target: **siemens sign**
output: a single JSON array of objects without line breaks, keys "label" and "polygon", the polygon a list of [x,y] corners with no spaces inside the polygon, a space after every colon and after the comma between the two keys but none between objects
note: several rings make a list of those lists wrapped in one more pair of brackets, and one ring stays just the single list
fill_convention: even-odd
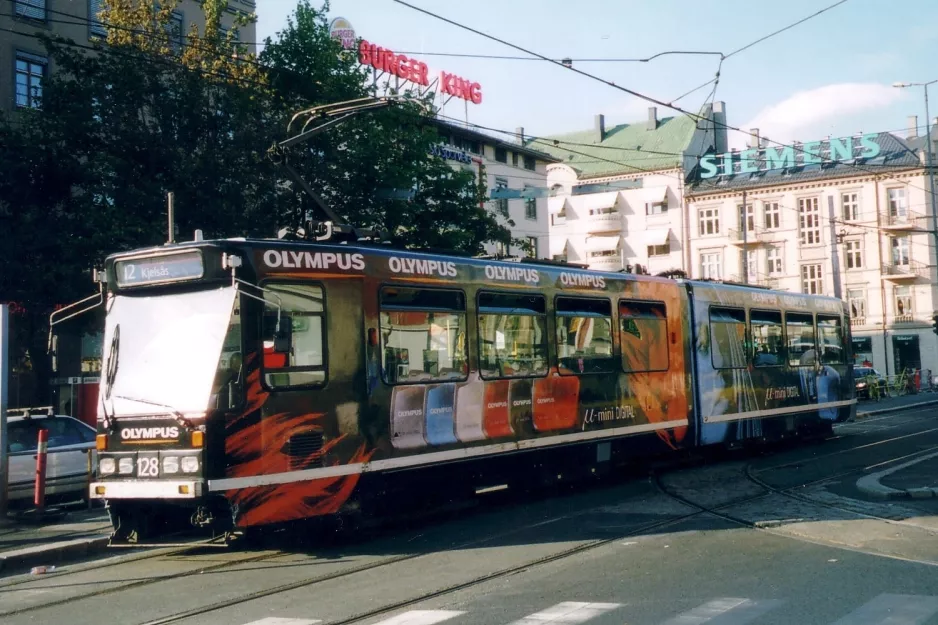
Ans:
[{"label": "siemens sign", "polygon": [[[806,143],[797,151],[793,145],[775,148],[768,147],[764,149],[764,157],[760,158],[758,149],[750,149],[737,153],[726,153],[719,155],[708,155],[701,158],[700,178],[705,179],[723,175],[741,174],[815,164],[832,161],[840,162],[858,158],[873,158],[880,154],[881,148],[877,141],[878,133],[870,133],[857,138],[853,137]],[[734,166],[738,161],[739,167]]]}]

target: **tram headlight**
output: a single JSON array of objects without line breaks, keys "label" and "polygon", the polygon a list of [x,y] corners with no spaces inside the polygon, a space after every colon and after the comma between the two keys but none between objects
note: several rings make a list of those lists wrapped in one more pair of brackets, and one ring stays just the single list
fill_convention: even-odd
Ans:
[{"label": "tram headlight", "polygon": [[107,475],[115,473],[116,469],[116,463],[114,458],[104,458],[100,460],[99,466],[99,470],[102,475]]},{"label": "tram headlight", "polygon": [[133,458],[128,457],[124,457],[119,459],[118,468],[119,474],[133,474],[134,464]]},{"label": "tram headlight", "polygon": [[167,456],[162,459],[162,469],[163,473],[170,474],[174,474],[179,472],[179,458],[176,456]]},{"label": "tram headlight", "polygon": [[199,468],[199,464],[198,457],[194,456],[186,456],[182,458],[181,465],[182,471],[185,473],[196,473]]}]

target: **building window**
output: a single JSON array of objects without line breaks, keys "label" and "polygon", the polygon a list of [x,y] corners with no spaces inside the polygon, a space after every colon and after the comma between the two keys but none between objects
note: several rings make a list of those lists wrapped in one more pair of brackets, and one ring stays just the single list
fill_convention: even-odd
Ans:
[{"label": "building window", "polygon": [[495,147],[495,160],[499,162],[506,163],[507,165],[507,150],[502,147]]},{"label": "building window", "polygon": [[900,237],[893,237],[891,241],[892,257],[893,264],[897,266],[905,266],[909,265],[910,259],[910,241],[908,236],[902,236]]},{"label": "building window", "polygon": [[495,255],[500,257],[504,257],[508,255],[508,247],[503,241],[499,241],[494,244],[495,250]]},{"label": "building window", "polygon": [[802,245],[817,245],[821,244],[820,216],[817,196],[812,198],[800,198],[798,202],[799,206],[799,220],[800,240]]},{"label": "building window", "polygon": [[184,18],[181,13],[174,11],[167,26],[167,34],[169,38],[170,47],[175,54],[179,54],[183,51],[184,31]]},{"label": "building window", "polygon": [[896,286],[894,289],[894,294],[895,314],[897,317],[910,316],[912,315],[912,307],[911,286]]},{"label": "building window", "polygon": [[47,58],[23,52],[17,52],[15,64],[15,99],[17,107],[26,108],[39,108],[42,95],[42,84],[47,64]]},{"label": "building window", "polygon": [[91,37],[101,37],[103,38],[107,36],[107,30],[104,24],[100,21],[100,15],[103,8],[103,0],[89,0],[89,19]]},{"label": "building window", "polygon": [[699,236],[719,234],[720,230],[719,217],[719,208],[708,208],[698,210],[699,224]]},{"label": "building window", "polygon": [[905,188],[892,188],[887,191],[888,196],[889,212],[890,216],[900,220],[904,220],[908,218],[908,208],[907,197]]},{"label": "building window", "polygon": [[823,294],[822,266],[819,264],[812,264],[801,266],[802,282],[802,292],[808,294]]},{"label": "building window", "polygon": [[[537,221],[537,201],[535,197],[525,197],[525,218],[531,220]],[[525,191],[533,192],[533,188],[529,185],[525,185]]]},{"label": "building window", "polygon": [[846,269],[862,269],[862,240],[849,240],[845,242],[846,264]]},{"label": "building window", "polygon": [[46,0],[14,0],[15,12],[16,16],[31,19],[44,21],[46,18]]},{"label": "building window", "polygon": [[851,319],[865,319],[866,315],[866,292],[862,289],[849,289],[847,292],[847,299],[849,311]]},{"label": "building window", "polygon": [[563,185],[559,184],[555,184],[550,187],[549,192],[549,197],[555,197],[566,194]]},{"label": "building window", "polygon": [[[498,198],[496,201],[496,208],[501,215],[508,217],[509,213],[508,206],[508,198]],[[495,186],[496,190],[508,190],[508,180],[504,178],[495,178]]]},{"label": "building window", "polygon": [[741,251],[740,254],[740,268],[745,267],[747,271],[749,280],[754,279],[757,275],[757,254],[755,250],[746,250],[745,252]]},{"label": "building window", "polygon": [[841,195],[842,215],[844,220],[853,221],[859,219],[859,192],[850,192],[848,193],[842,193]]},{"label": "building window", "polygon": [[776,202],[766,202],[764,205],[764,224],[766,229],[776,229],[780,228],[780,213],[779,204]]},{"label": "building window", "polygon": [[741,232],[744,229],[749,232],[754,232],[755,228],[755,214],[753,205],[746,205],[745,211],[743,205],[737,205],[737,213],[739,217],[738,227]]},{"label": "building window", "polygon": [[783,248],[779,246],[773,246],[768,248],[766,253],[767,265],[767,273],[770,275],[780,275],[783,271],[783,258],[782,254]]},{"label": "building window", "polygon": [[700,268],[701,278],[708,279],[719,280],[721,273],[721,256],[719,252],[714,253],[704,253],[700,255]]},{"label": "building window", "polygon": [[530,236],[526,237],[526,241],[529,247],[529,254],[531,258],[538,258],[538,238],[534,236]]},{"label": "building window", "polygon": [[536,169],[536,159],[531,156],[524,156],[523,161],[523,165],[525,169],[533,171]]},{"label": "building window", "polygon": [[664,256],[669,255],[671,251],[670,247],[670,243],[669,241],[662,245],[647,246],[648,257],[659,256]]},{"label": "building window", "polygon": [[654,202],[646,203],[646,215],[659,215],[667,213],[668,207],[667,199],[666,198],[660,202]]},{"label": "building window", "polygon": [[518,166],[518,153],[514,152],[512,154],[512,165],[516,167]]},{"label": "building window", "polygon": [[566,209],[561,209],[561,211],[555,215],[551,215],[551,225],[558,225],[565,224],[567,216],[565,210]]}]

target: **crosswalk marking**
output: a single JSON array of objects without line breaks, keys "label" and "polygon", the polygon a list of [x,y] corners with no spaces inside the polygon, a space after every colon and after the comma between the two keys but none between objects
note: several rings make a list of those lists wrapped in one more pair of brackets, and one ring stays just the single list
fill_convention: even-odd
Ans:
[{"label": "crosswalk marking", "polygon": [[544,623],[583,623],[600,615],[619,607],[622,604],[610,603],[562,602],[551,607],[546,610],[532,614],[512,623],[512,625],[540,625]]},{"label": "crosswalk marking", "polygon": [[837,621],[833,625],[914,625],[923,623],[938,611],[938,597],[932,596],[881,594],[857,609],[853,612]]},{"label": "crosswalk marking", "polygon": [[267,617],[265,618],[248,623],[245,625],[314,625],[322,622],[321,620],[313,619],[282,618],[280,617]]},{"label": "crosswalk marking", "polygon": [[667,621],[661,625],[699,625],[705,623],[709,625],[743,625],[781,604],[780,600],[754,600],[743,598],[720,598],[708,602],[681,614]]},{"label": "crosswalk marking", "polygon": [[463,614],[465,613],[461,611],[433,610],[414,610],[403,613],[391,618],[372,625],[434,625]]}]

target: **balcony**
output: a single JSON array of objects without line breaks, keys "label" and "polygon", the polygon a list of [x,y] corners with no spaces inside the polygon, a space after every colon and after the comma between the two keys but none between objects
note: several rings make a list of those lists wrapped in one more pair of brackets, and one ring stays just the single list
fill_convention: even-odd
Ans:
[{"label": "balcony", "polygon": [[850,318],[850,325],[853,327],[861,326],[865,326],[867,322],[865,317],[856,317],[854,318]]},{"label": "balcony", "polygon": [[910,314],[902,314],[900,315],[895,315],[893,318],[893,324],[902,324],[915,323],[914,315]]},{"label": "balcony", "polygon": [[767,243],[776,240],[776,231],[772,230],[766,230],[758,228],[748,230],[745,234],[745,242],[744,239],[744,233],[742,229],[728,229],[728,236],[730,244],[737,245],[750,245]]},{"label": "balcony", "polygon": [[588,259],[589,268],[591,269],[603,271],[619,271],[623,269],[622,261],[620,256],[617,254],[613,256],[593,256]]},{"label": "balcony", "polygon": [[592,209],[588,217],[587,227],[589,232],[617,232],[622,230],[622,218],[621,214],[618,210],[600,209]]},{"label": "balcony", "polygon": [[921,231],[929,229],[928,221],[928,217],[921,213],[906,210],[894,215],[887,212],[884,216],[882,228],[885,230],[895,232],[902,232]]},{"label": "balcony", "polygon": [[[750,274],[748,277],[748,284],[752,286],[759,286],[775,290],[779,288],[780,283],[779,278],[770,276],[763,274]],[[735,274],[726,277],[728,282],[744,283],[744,278],[742,274]]]},{"label": "balcony", "polygon": [[911,260],[906,264],[900,264],[884,263],[882,266],[882,274],[887,279],[895,281],[899,281],[914,280],[918,278],[929,278],[929,272],[928,266],[918,261]]}]

